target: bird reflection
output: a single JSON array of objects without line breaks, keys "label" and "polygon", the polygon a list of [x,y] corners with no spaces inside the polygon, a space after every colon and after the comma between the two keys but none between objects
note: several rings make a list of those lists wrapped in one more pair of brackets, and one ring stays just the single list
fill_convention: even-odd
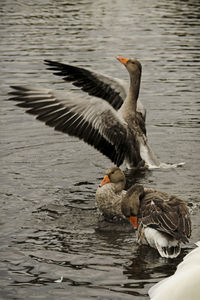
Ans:
[{"label": "bird reflection", "polygon": [[134,250],[134,256],[127,265],[124,266],[124,270],[123,273],[126,274],[129,279],[142,280],[147,279],[151,279],[156,278],[156,279],[165,277],[170,275],[173,274],[176,269],[177,264],[179,264],[182,260],[184,256],[184,251],[182,251],[178,258],[172,259],[161,258],[156,250],[147,246],[143,245],[138,245]]}]

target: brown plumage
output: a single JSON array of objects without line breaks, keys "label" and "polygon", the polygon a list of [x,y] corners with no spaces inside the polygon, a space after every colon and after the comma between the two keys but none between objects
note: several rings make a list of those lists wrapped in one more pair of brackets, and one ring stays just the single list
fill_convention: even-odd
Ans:
[{"label": "brown plumage", "polygon": [[[191,235],[191,222],[188,209],[186,203],[181,199],[173,195],[150,188],[144,188],[141,184],[136,184],[129,188],[126,192],[124,191],[126,180],[123,172],[118,167],[114,167],[107,170],[105,175],[96,192],[96,203],[99,209],[106,218],[112,218],[115,216],[123,219],[123,216],[130,218],[130,221],[133,221],[133,217],[137,217],[137,241],[141,244],[148,244],[158,250],[161,256],[174,258],[174,257],[178,256],[181,250],[181,242],[186,243]],[[134,226],[136,222],[134,218]]]},{"label": "brown plumage", "polygon": [[117,167],[112,167],[106,171],[105,175],[103,179],[99,185],[96,192],[96,204],[100,211],[104,216],[107,219],[126,219],[124,215],[121,210],[121,204],[123,197],[123,191],[125,187],[125,183],[126,181],[125,176],[121,170]]},{"label": "brown plumage", "polygon": [[174,195],[170,195],[164,192],[159,191],[151,189],[144,189],[144,194],[141,200],[141,204],[138,216],[140,222],[145,226],[150,226],[168,234],[175,238],[175,239],[184,243],[188,242],[188,238],[190,237],[191,233],[191,223],[188,209],[185,202]]},{"label": "brown plumage", "polygon": [[172,258],[178,256],[181,250],[180,246],[181,242],[186,243],[191,235],[191,222],[188,209],[186,203],[181,199],[173,195],[170,195],[164,192],[149,188],[143,188],[143,186],[136,184],[130,188],[127,195],[123,199],[121,208],[123,213],[126,217],[137,216],[138,220],[138,242],[142,244],[150,244],[152,247],[157,248],[161,256],[166,257],[170,257]]},{"label": "brown plumage", "polygon": [[61,76],[67,81],[71,82],[90,95],[82,99],[77,93],[58,91],[53,91],[45,89],[35,89],[18,86],[12,86],[13,90],[10,94],[14,96],[10,100],[18,102],[18,106],[26,108],[26,112],[37,116],[37,119],[52,127],[57,130],[79,138],[93,147],[109,158],[113,163],[119,166],[125,161],[130,168],[141,167],[153,168],[160,166],[160,162],[156,158],[147,142],[145,123],[145,119],[146,111],[138,98],[140,87],[141,71],[142,67],[139,61],[135,59],[127,59],[119,57],[117,58],[126,68],[130,76],[130,86],[128,90],[122,80],[103,75],[91,70],[51,61],[45,61],[51,70],[56,71],[54,74]]}]

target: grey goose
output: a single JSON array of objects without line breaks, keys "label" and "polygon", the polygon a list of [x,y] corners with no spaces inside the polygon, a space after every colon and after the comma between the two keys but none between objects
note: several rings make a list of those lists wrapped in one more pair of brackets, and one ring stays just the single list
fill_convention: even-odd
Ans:
[{"label": "grey goose", "polygon": [[117,167],[112,167],[106,171],[105,175],[96,192],[96,204],[102,214],[107,218],[128,218],[137,231],[137,243],[148,245],[158,250],[159,254],[163,257],[170,258],[175,258],[180,254],[181,248],[181,243],[187,243],[191,233],[191,222],[189,213],[186,202],[176,196],[151,188],[145,188],[139,184],[132,185],[127,191],[124,190],[126,181],[123,171]]},{"label": "grey goose", "polygon": [[128,168],[136,168],[140,167],[151,168],[156,168],[162,166],[149,146],[146,135],[145,119],[146,111],[142,104],[138,99],[141,77],[142,68],[140,62],[135,59],[129,59],[118,57],[117,58],[126,68],[129,73],[130,79],[130,85],[128,89],[122,80],[107,76],[88,69],[78,67],[73,65],[47,60],[45,62],[51,70],[55,71],[55,75],[62,76],[65,81],[72,82],[72,84],[80,88],[89,95],[84,97],[77,93],[62,91],[53,91],[49,89],[34,89],[21,86],[12,86],[13,89],[10,93],[13,97],[9,99],[18,102],[18,106],[26,108],[26,112],[37,116],[37,119],[59,131],[77,137],[92,146],[110,159],[115,165],[119,166],[125,161]]}]

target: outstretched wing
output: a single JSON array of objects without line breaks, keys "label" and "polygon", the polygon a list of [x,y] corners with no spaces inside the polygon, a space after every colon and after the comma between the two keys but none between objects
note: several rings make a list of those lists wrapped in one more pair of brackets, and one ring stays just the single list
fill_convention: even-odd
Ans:
[{"label": "outstretched wing", "polygon": [[142,201],[141,210],[141,218],[144,225],[153,227],[160,231],[165,232],[173,236],[178,240],[183,242],[187,242],[191,234],[191,223],[188,210],[186,205],[184,201],[174,196],[170,196],[166,193],[149,189]]},{"label": "outstretched wing", "polygon": [[117,114],[113,107],[106,102],[94,97],[94,98],[89,97],[82,100],[76,94],[59,92],[54,93],[50,90],[44,89],[30,89],[23,87],[12,86],[14,90],[9,93],[15,97],[10,98],[10,99],[18,102],[18,106],[27,108],[26,112],[32,114],[37,115],[37,119],[41,120],[47,125],[53,127],[57,130],[79,138],[92,146],[108,157],[114,163],[119,166],[124,160],[127,149],[127,132],[126,125],[123,121]]},{"label": "outstretched wing", "polygon": [[72,82],[73,85],[79,87],[90,95],[101,98],[107,101],[114,109],[118,110],[121,106],[127,95],[127,90],[125,82],[122,80],[113,78],[91,70],[75,66],[69,64],[65,64],[49,60],[45,60],[45,64],[48,65],[49,70],[57,71],[53,74],[60,76],[62,76],[65,81]]}]

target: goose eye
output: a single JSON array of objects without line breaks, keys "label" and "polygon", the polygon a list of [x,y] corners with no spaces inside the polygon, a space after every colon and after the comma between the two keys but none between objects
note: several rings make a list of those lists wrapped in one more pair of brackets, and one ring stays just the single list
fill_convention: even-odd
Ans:
[{"label": "goose eye", "polygon": [[110,175],[112,175],[116,173],[116,170],[114,170],[110,172]]}]

